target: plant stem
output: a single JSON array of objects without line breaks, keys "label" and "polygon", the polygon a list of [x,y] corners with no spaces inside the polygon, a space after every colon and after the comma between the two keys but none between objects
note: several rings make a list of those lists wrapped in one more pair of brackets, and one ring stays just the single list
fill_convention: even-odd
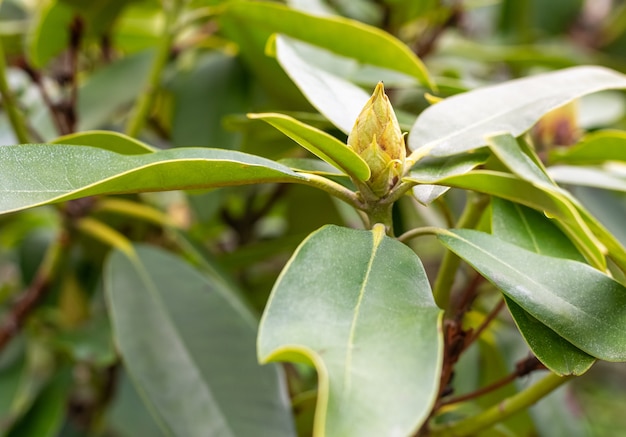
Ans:
[{"label": "plant stem", "polygon": [[464,437],[473,435],[478,432],[504,420],[519,411],[527,408],[572,378],[572,376],[562,377],[551,373],[530,387],[506,399],[477,415],[458,422],[452,425],[433,428],[431,432],[431,437]]},{"label": "plant stem", "polygon": [[427,235],[436,235],[441,233],[442,229],[437,227],[431,226],[421,227],[412,229],[404,233],[397,238],[397,240],[403,243],[406,243],[412,239],[422,236]]},{"label": "plant stem", "polygon": [[4,110],[6,111],[12,128],[19,143],[29,143],[29,137],[25,122],[17,106],[16,102],[8,84],[6,72],[7,69],[4,52],[2,44],[0,42],[0,94],[2,98]]},{"label": "plant stem", "polygon": [[351,206],[359,210],[363,210],[366,206],[360,201],[355,193],[344,186],[322,176],[310,173],[297,173],[305,178],[301,183],[313,187],[320,189],[347,203]]},{"label": "plant stem", "polygon": [[144,125],[154,102],[154,97],[159,87],[161,79],[162,73],[167,63],[170,53],[171,47],[175,38],[175,33],[179,13],[182,8],[183,0],[172,0],[170,8],[164,8],[165,16],[165,28],[157,49],[157,52],[149,73],[148,81],[137,101],[136,105],[131,112],[131,117],[126,127],[126,134],[132,137],[137,137]]},{"label": "plant stem", "polygon": [[[461,259],[452,252],[448,250],[444,255],[433,289],[434,298],[438,306],[443,309],[447,309],[450,302],[450,295],[455,276],[460,264]],[[456,228],[474,228],[478,222],[488,202],[488,197],[478,193],[468,192],[465,209],[458,221]]]}]

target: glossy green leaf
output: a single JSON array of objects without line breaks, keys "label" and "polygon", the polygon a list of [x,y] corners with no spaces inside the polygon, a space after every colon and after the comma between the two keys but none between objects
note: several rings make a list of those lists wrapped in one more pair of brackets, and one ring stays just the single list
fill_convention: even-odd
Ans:
[{"label": "glossy green leaf", "polygon": [[148,145],[133,138],[118,132],[98,130],[90,131],[80,132],[62,136],[52,141],[53,144],[76,145],[84,145],[103,149],[125,155],[130,155],[150,153],[157,150]]},{"label": "glossy green leaf", "polygon": [[[499,199],[495,197],[492,201],[492,234],[501,239],[536,253],[562,258],[585,261],[575,247],[558,228],[543,215],[526,207]],[[587,371],[595,361],[594,358],[574,346],[526,312],[510,298],[506,298],[507,305],[518,327],[531,349],[540,361],[553,372],[562,375],[574,374],[579,375]]]},{"label": "glossy green leaf", "polygon": [[0,147],[0,212],[4,213],[50,203],[98,194],[204,188],[270,182],[297,182],[303,179],[287,167],[265,159],[239,152],[216,149],[196,148],[180,148],[139,155],[122,155],[106,150],[89,147],[56,145],[23,145]]},{"label": "glossy green leaf", "polygon": [[446,246],[467,262],[517,304],[532,316],[578,348],[595,357],[609,361],[626,361],[626,337],[622,334],[626,328],[626,287],[590,266],[579,262],[537,254],[504,241],[494,236],[473,230],[463,230],[443,231],[438,237]]},{"label": "glossy green leaf", "polygon": [[626,161],[626,132],[615,130],[604,130],[591,133],[585,136],[579,143],[574,146],[566,148],[560,148],[552,150],[550,154],[550,160],[554,162],[569,164],[595,164],[607,161]]},{"label": "glossy green leaf", "polygon": [[290,436],[294,433],[290,410],[285,398],[278,368],[274,366],[259,366],[254,353],[256,325],[251,315],[229,294],[180,259],[159,249],[137,245],[136,256],[129,258],[119,252],[113,252],[105,268],[105,289],[114,329],[114,336],[130,376],[145,401],[169,434],[189,436],[222,436],[255,435],[261,430],[270,435]]},{"label": "glossy green leaf", "polygon": [[339,17],[323,17],[311,15],[274,3],[245,1],[230,2],[224,14],[233,17],[243,26],[254,26],[263,28],[272,33],[280,33],[327,49],[341,55],[352,58],[364,63],[396,70],[414,77],[424,85],[432,86],[427,71],[423,64],[405,44],[391,35],[377,28],[352,20]]},{"label": "glossy green leaf", "polygon": [[346,134],[350,133],[359,114],[368,100],[370,95],[349,81],[322,69],[310,63],[299,51],[303,44],[282,35],[277,35],[275,39],[276,58],[287,74],[314,107],[331,122]]},{"label": "glossy green leaf", "polygon": [[419,201],[425,204],[430,203],[446,192],[448,188],[443,186],[431,185],[426,182],[431,181],[435,181],[448,176],[464,174],[487,161],[489,154],[481,152],[463,154],[450,157],[428,158],[423,159],[413,166],[407,176],[402,179],[406,181],[419,181],[420,184],[413,188],[413,193]]},{"label": "glossy green leaf", "polygon": [[525,205],[542,212],[551,217],[558,219],[558,224],[592,264],[602,268],[606,266],[604,248],[590,228],[589,221],[585,219],[577,206],[572,204],[569,198],[552,193],[536,186],[511,174],[485,170],[476,170],[466,174],[447,177],[435,182],[440,185],[472,190],[495,196]]},{"label": "glossy green leaf", "polygon": [[501,132],[508,132],[516,137],[524,133],[538,121],[544,114],[581,96],[604,90],[626,88],[626,76],[611,70],[601,67],[581,66],[511,81],[478,89],[448,98],[426,109],[417,119],[408,137],[408,145],[420,156],[447,156],[474,149],[486,144],[485,135]]},{"label": "glossy green leaf", "polygon": [[262,120],[273,126],[279,130],[318,157],[348,174],[362,181],[369,179],[370,175],[370,169],[366,162],[357,154],[345,144],[325,132],[303,123],[293,118],[283,114],[271,113],[264,113],[260,114],[248,114],[249,118]]},{"label": "glossy green leaf", "polygon": [[436,398],[442,357],[441,312],[435,305],[425,273],[418,257],[406,246],[385,236],[381,225],[371,232],[327,225],[309,236],[299,247],[276,282],[261,322],[258,341],[258,353],[261,361],[304,361],[316,366],[319,384],[314,436],[412,435],[426,419]]}]

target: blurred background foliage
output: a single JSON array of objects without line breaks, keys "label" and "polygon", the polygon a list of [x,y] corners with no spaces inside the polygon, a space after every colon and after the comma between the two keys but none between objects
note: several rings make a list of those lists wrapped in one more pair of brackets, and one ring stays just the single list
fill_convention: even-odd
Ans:
[{"label": "blurred background foliage", "polygon": [[[359,219],[348,207],[308,187],[260,185],[201,192],[143,194],[139,200],[165,213],[173,225],[169,228],[128,216],[108,198],[58,208],[46,207],[0,217],[0,331],[6,339],[0,342],[0,433],[10,436],[156,436],[162,434],[128,379],[111,338],[111,328],[101,292],[102,265],[108,246],[73,229],[68,255],[47,291],[30,308],[21,328],[12,325],[13,314],[34,280],[47,247],[73,214],[68,208],[84,208],[131,239],[174,249],[180,237],[196,248],[202,262],[190,260],[210,274],[222,278],[256,315],[260,314],[276,276],[296,246],[308,234],[327,222],[359,228]],[[152,92],[154,100],[139,139],[159,148],[194,146],[235,149],[277,160],[307,157],[303,150],[267,124],[245,118],[247,112],[277,111],[297,114],[298,118],[346,139],[308,103],[274,59],[263,53],[271,28],[222,14],[223,0],[188,0],[181,5],[173,0],[4,0],[0,6],[0,42],[4,52],[9,84],[27,120],[28,136],[32,142],[49,142],[62,135],[94,129],[124,132],[135,103],[149,79],[151,68],[165,37],[171,38],[165,68]],[[446,97],[480,86],[544,71],[582,64],[600,64],[626,73],[626,1],[612,0],[287,0],[289,7],[314,15],[338,15],[379,27],[399,38],[423,59],[438,86],[437,97]],[[538,407],[483,435],[510,435],[573,436],[626,436],[626,367],[599,362],[590,372],[549,397]],[[568,145],[599,126],[626,127],[623,93],[605,91],[547,117],[533,130],[538,144]],[[455,383],[461,393],[503,376],[528,351],[511,320],[504,315],[461,361]],[[285,367],[299,432],[309,435],[314,403],[315,374],[307,367]],[[407,126],[429,103],[422,88],[403,75],[388,73],[385,82],[400,118]],[[626,245],[623,222],[626,205],[623,195],[586,188],[575,192]],[[347,78],[369,92],[380,78],[379,70],[317,51],[307,61]],[[446,223],[437,206],[429,209],[401,200],[394,215],[399,230],[430,223]],[[433,243],[417,248],[430,275],[436,269],[442,248]],[[19,143],[3,110],[0,114],[0,144]],[[470,316],[483,319],[493,296],[487,289]],[[452,190],[445,200],[453,213],[458,213],[461,194]]]}]

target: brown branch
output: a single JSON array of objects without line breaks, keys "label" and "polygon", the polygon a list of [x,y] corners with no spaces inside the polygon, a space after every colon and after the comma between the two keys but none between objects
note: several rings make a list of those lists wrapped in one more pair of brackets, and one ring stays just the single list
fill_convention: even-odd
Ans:
[{"label": "brown branch", "polygon": [[512,382],[516,379],[527,375],[534,371],[546,369],[545,367],[535,356],[531,356],[517,363],[515,369],[512,373],[497,381],[489,385],[479,389],[473,392],[443,400],[438,403],[438,407],[451,404],[462,402],[469,400],[474,399],[494,391]]},{"label": "brown branch", "polygon": [[61,231],[56,241],[51,244],[30,286],[24,291],[5,318],[0,326],[0,352],[18,332],[25,322],[26,318],[37,304],[47,292],[54,278],[58,264],[64,249],[68,244],[68,237],[66,231]]}]

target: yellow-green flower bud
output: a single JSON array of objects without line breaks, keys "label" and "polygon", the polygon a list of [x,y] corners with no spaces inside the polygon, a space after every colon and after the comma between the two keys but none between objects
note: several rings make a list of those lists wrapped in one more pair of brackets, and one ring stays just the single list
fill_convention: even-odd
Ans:
[{"label": "yellow-green flower bud", "polygon": [[397,182],[402,174],[406,156],[404,138],[400,129],[396,116],[388,98],[384,91],[383,83],[379,81],[372,96],[365,105],[357,119],[347,141],[349,147],[362,157],[371,169],[371,176],[367,183],[373,193],[382,198]]}]

